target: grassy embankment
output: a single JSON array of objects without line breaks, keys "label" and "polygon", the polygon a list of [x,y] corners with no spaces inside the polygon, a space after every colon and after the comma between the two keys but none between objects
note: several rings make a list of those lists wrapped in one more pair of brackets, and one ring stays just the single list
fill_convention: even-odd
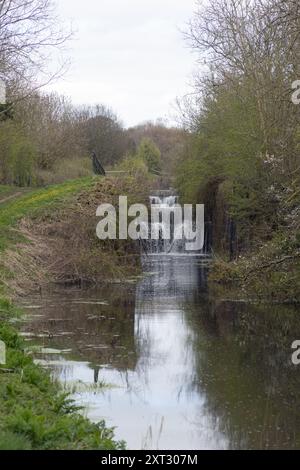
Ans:
[{"label": "grassy embankment", "polygon": [[[6,363],[0,371],[0,449],[108,449],[119,448],[124,444],[113,441],[113,430],[105,428],[104,422],[97,425],[91,423],[80,414],[72,402],[49,377],[48,373],[34,364],[32,358],[25,353],[23,342],[17,330],[13,325],[17,322],[17,318],[22,314],[10,299],[11,292],[7,288],[7,280],[15,275],[0,264],[0,339],[5,342],[7,349]],[[27,244],[24,238],[16,228],[19,221],[25,217],[36,217],[44,212],[55,212],[71,201],[73,197],[83,190],[88,191],[95,187],[95,178],[86,178],[43,189],[35,190],[0,205],[0,256],[5,259],[5,253],[9,250],[14,250],[20,242]],[[0,188],[0,194],[9,193],[9,188]]]}]

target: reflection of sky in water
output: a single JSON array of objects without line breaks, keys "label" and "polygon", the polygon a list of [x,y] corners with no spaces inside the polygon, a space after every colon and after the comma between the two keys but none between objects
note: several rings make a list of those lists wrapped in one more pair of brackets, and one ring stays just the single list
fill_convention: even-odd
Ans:
[{"label": "reflection of sky in water", "polygon": [[[193,333],[186,324],[184,312],[181,307],[182,302],[191,301],[199,283],[199,258],[193,257],[172,256],[166,257],[162,256],[145,259],[145,270],[150,273],[138,285],[136,295],[135,320],[135,342],[139,352],[138,361],[134,371],[120,371],[108,367],[100,369],[99,379],[115,386],[102,392],[85,391],[75,395],[76,400],[86,407],[86,414],[93,420],[98,421],[104,418],[108,425],[117,427],[116,438],[126,440],[128,448],[191,449],[226,448],[227,444],[226,438],[217,431],[217,422],[205,411],[205,396],[196,391],[193,385],[195,381],[195,367],[194,354],[191,342]],[[65,361],[62,368],[56,364],[54,375],[59,377],[62,382],[70,382],[77,380],[92,384],[94,380],[94,371],[85,362]]]},{"label": "reflection of sky in water", "polygon": [[[74,300],[72,295],[55,306],[55,297],[51,298],[44,313],[48,318],[49,328],[55,328],[59,338],[42,342],[46,347],[72,348],[72,354],[49,356],[42,356],[53,371],[53,375],[70,386],[78,380],[90,386],[81,388],[74,396],[77,402],[86,407],[86,415],[94,421],[105,419],[108,425],[116,428],[116,438],[127,442],[129,449],[216,449],[239,448],[292,448],[298,445],[300,423],[294,411],[300,376],[286,366],[290,353],[290,343],[280,345],[284,311],[278,309],[279,324],[273,307],[258,312],[247,304],[224,302],[212,304],[202,295],[205,290],[205,258],[193,256],[165,256],[161,254],[144,259],[145,276],[129,296],[129,287],[122,291],[117,287],[110,293],[106,290],[108,305],[97,305],[97,299],[103,299],[103,292],[80,292],[80,299]],[[287,312],[285,328],[294,334],[300,331],[296,316]],[[113,386],[101,390],[92,387],[96,380]],[[36,318],[37,328],[45,327],[42,319]],[[63,335],[66,331],[73,332],[70,337]]]}]

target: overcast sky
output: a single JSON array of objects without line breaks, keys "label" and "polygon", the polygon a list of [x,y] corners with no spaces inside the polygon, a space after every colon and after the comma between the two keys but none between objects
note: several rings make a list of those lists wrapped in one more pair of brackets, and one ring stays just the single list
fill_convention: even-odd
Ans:
[{"label": "overcast sky", "polygon": [[190,90],[188,85],[195,62],[195,58],[187,47],[180,31],[191,17],[195,7],[195,0],[58,0],[59,15],[67,21],[71,20],[76,31],[75,39],[69,45],[68,55],[71,56],[71,67],[64,78],[51,85],[51,89],[72,97],[73,103],[82,104],[104,103],[113,109],[127,126],[133,125],[145,120],[170,117],[175,99]]}]

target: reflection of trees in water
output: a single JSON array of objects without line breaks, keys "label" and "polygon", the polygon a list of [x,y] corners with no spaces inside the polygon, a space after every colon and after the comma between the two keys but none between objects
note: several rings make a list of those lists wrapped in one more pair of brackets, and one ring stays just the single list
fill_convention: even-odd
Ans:
[{"label": "reflection of trees in water", "polygon": [[[206,291],[207,271],[207,265],[194,259],[160,260],[156,258],[153,262],[148,263],[147,269],[154,274],[150,277],[145,277],[138,287],[136,299],[136,311],[135,330],[137,355],[139,359],[134,374],[130,375],[127,390],[141,401],[145,401],[144,397],[153,393],[153,386],[151,374],[154,368],[166,366],[166,372],[169,365],[168,360],[165,356],[165,352],[156,347],[157,333],[153,328],[153,324],[157,319],[168,315],[168,310],[176,312],[176,325],[171,325],[171,330],[175,328],[177,332],[183,331],[180,345],[176,343],[176,337],[172,347],[176,349],[176,344],[180,350],[180,364],[185,364],[184,370],[181,369],[174,390],[170,389],[170,400],[174,400],[174,392],[179,408],[182,403],[199,401],[198,381],[196,371],[196,363],[193,345],[197,338],[197,333],[192,325],[187,323],[184,308],[186,304],[195,304],[201,293]],[[210,415],[209,411],[204,414],[202,406],[199,411],[199,419],[197,425],[200,440],[205,436],[217,448],[226,448],[224,435],[218,432],[218,418],[214,415]],[[174,358],[172,366],[176,366]],[[191,423],[191,427],[195,428],[195,424]],[[163,390],[164,385],[162,380],[161,386]],[[147,442],[150,436],[145,436]],[[185,417],[187,423],[189,418]]]},{"label": "reflection of trees in water", "polygon": [[215,416],[220,430],[229,436],[231,448],[300,448],[300,416],[296,411],[299,407],[299,391],[300,381],[299,372],[291,363],[291,345],[293,340],[300,335],[300,323],[299,312],[292,308],[277,306],[267,307],[228,302],[215,303],[204,300],[196,306],[186,309],[187,320],[198,334],[193,346],[197,364],[196,368],[198,383],[194,385],[206,395],[206,406],[210,413]]},{"label": "reflection of trees in water", "polygon": [[[299,448],[300,442],[299,390],[300,381],[299,372],[291,363],[291,345],[295,338],[300,336],[300,321],[299,312],[292,308],[277,306],[269,307],[230,302],[211,303],[204,296],[195,303],[190,300],[197,298],[197,292],[191,297],[190,292],[186,300],[180,289],[180,294],[174,302],[185,311],[182,327],[186,329],[186,345],[182,352],[185,356],[184,360],[190,366],[178,389],[178,401],[183,393],[192,399],[195,392],[205,397],[205,414],[201,406],[194,419],[202,433],[214,429],[229,438],[229,448]],[[142,303],[136,323],[136,332],[140,342],[141,358],[138,363],[138,371],[146,387],[149,383],[148,375],[153,357],[154,339],[150,328],[140,328],[139,322],[143,323],[144,316],[159,312],[161,297],[157,296],[150,304]],[[171,296],[171,300],[166,296],[166,301],[173,301],[175,297]],[[216,431],[213,441],[219,436]],[[157,292],[155,284],[152,293]],[[190,372],[191,368],[195,371],[193,376]]]},{"label": "reflection of trees in water", "polygon": [[139,309],[139,301],[142,305],[147,300],[155,301],[157,299],[169,301],[173,299],[177,302],[181,300],[194,300],[198,295],[200,291],[205,291],[207,282],[207,267],[206,258],[187,256],[162,256],[150,257],[144,264],[145,272],[151,273],[143,279],[137,287],[136,299],[137,309]]},{"label": "reflection of trees in water", "polygon": [[[120,285],[114,288],[94,291],[78,292],[66,292],[42,300],[43,308],[43,317],[34,319],[26,324],[25,331],[39,336],[42,332],[45,337],[41,340],[34,340],[35,343],[39,342],[43,347],[59,349],[70,349],[73,351],[67,356],[73,360],[82,360],[90,362],[95,371],[95,380],[97,375],[97,366],[108,365],[120,370],[134,369],[137,358],[134,339],[134,322],[135,294],[134,289],[123,289]],[[100,304],[101,299],[107,301],[108,305]]]},{"label": "reflection of trees in water", "polygon": [[[59,361],[55,361],[55,364],[51,365],[51,361],[48,367],[54,380],[59,381],[63,383],[67,383],[69,379],[73,377],[74,373],[73,374],[74,367],[75,366],[68,362],[62,357],[59,357]],[[49,359],[50,362],[52,358]]]},{"label": "reflection of trees in water", "polygon": [[[156,346],[155,342],[157,341],[156,332],[153,324],[161,316],[168,315],[167,311],[178,311],[179,316],[182,309],[181,305],[187,302],[195,302],[199,294],[199,291],[206,289],[207,271],[207,266],[203,258],[189,257],[178,257],[174,256],[166,257],[154,257],[147,260],[144,266],[145,271],[152,274],[143,279],[137,287],[136,300],[136,311],[135,326],[136,348],[139,358],[136,369],[139,382],[143,383],[143,389],[151,387],[149,376],[153,363],[157,366],[163,365],[166,359],[164,354]],[[184,352],[183,350],[184,361],[189,365],[188,369],[190,370],[191,361],[193,358],[190,353],[190,349],[188,341]],[[189,393],[189,376],[190,372],[187,372],[188,378],[178,392],[178,398],[185,388],[185,393]],[[187,335],[195,335],[192,330],[184,333]],[[183,314],[181,320],[184,324],[185,319]]]},{"label": "reflection of trees in water", "polygon": [[[136,373],[139,379],[139,381],[143,383],[143,389],[148,388],[149,386],[149,371],[151,366],[150,361],[152,360],[153,340],[152,333],[150,327],[146,328],[143,328],[144,324],[144,318],[141,318],[141,310],[139,309],[136,318],[135,332],[136,344],[137,349],[139,352],[138,356],[139,358],[136,369]],[[145,313],[142,314],[145,315]]]},{"label": "reflection of trees in water", "polygon": [[[99,381],[101,366],[106,364],[120,374],[130,396],[143,402],[147,391],[151,391],[150,373],[154,366],[163,366],[166,360],[166,349],[157,347],[157,337],[161,340],[159,329],[159,319],[169,315],[170,334],[178,331],[178,342],[173,342],[171,351],[180,352],[180,362],[183,366],[174,392],[179,403],[184,398],[192,402],[204,398],[190,425],[197,426],[199,433],[215,433],[207,436],[215,444],[219,438],[221,448],[226,435],[232,448],[287,448],[300,446],[299,386],[300,382],[299,370],[291,365],[291,343],[300,336],[300,318],[292,308],[275,306],[270,307],[228,302],[215,303],[208,300],[204,294],[206,286],[206,268],[193,260],[177,259],[157,259],[148,262],[147,269],[154,274],[143,279],[136,290],[119,286],[111,290],[66,295],[51,298],[44,305],[45,317],[33,321],[26,326],[26,330],[35,333],[50,332],[53,338],[45,337],[42,346],[60,349],[73,349],[69,359],[89,361],[94,374],[94,382]],[[71,366],[62,362],[55,370],[55,376],[73,377]],[[79,304],[72,301],[107,300],[110,305]],[[172,311],[176,312],[176,321],[172,322]],[[171,365],[176,363],[176,355]]]}]

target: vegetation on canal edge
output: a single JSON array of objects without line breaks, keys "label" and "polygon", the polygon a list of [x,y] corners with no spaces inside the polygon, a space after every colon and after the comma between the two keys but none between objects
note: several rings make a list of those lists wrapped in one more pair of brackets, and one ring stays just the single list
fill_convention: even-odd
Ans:
[{"label": "vegetation on canal edge", "polygon": [[199,63],[206,63],[207,74],[202,69],[195,81],[195,93],[186,103],[184,115],[191,137],[177,170],[177,186],[184,201],[205,204],[207,227],[211,227],[211,238],[210,243],[217,258],[210,276],[211,281],[234,286],[240,295],[279,302],[300,302],[300,193],[299,189],[300,177],[299,155],[300,143],[300,131],[299,127],[300,107],[293,99],[293,84],[298,78],[299,50],[297,37],[299,29],[299,10],[297,2],[261,1],[208,0],[205,4],[199,4],[190,23],[186,36],[189,44],[198,56]]},{"label": "vegetation on canal edge", "polygon": [[17,229],[17,224],[23,217],[34,217],[37,222],[41,216],[46,217],[71,203],[79,192],[88,194],[100,181],[96,178],[87,178],[33,191],[1,205],[0,222],[0,247],[1,253],[0,282],[0,339],[5,342],[7,349],[7,362],[0,370],[0,449],[120,449],[124,447],[124,443],[115,441],[112,429],[106,428],[105,423],[94,424],[82,416],[77,408],[67,394],[63,393],[58,384],[52,381],[48,373],[39,366],[34,364],[33,359],[25,351],[24,341],[20,336],[17,329],[18,319],[22,313],[17,309],[9,298],[12,293],[8,291],[6,279],[14,274],[3,268],[2,262],[8,250],[17,250],[21,243],[26,246],[26,240]]},{"label": "vegetation on canal edge", "polygon": [[286,233],[277,234],[271,241],[266,243],[258,249],[256,253],[252,252],[245,255],[240,255],[237,259],[230,262],[225,257],[216,256],[211,268],[209,275],[211,289],[217,296],[222,294],[223,290],[231,291],[234,298],[239,299],[239,298],[274,303],[292,303],[296,304],[300,302],[300,262],[299,241],[286,232]]}]

